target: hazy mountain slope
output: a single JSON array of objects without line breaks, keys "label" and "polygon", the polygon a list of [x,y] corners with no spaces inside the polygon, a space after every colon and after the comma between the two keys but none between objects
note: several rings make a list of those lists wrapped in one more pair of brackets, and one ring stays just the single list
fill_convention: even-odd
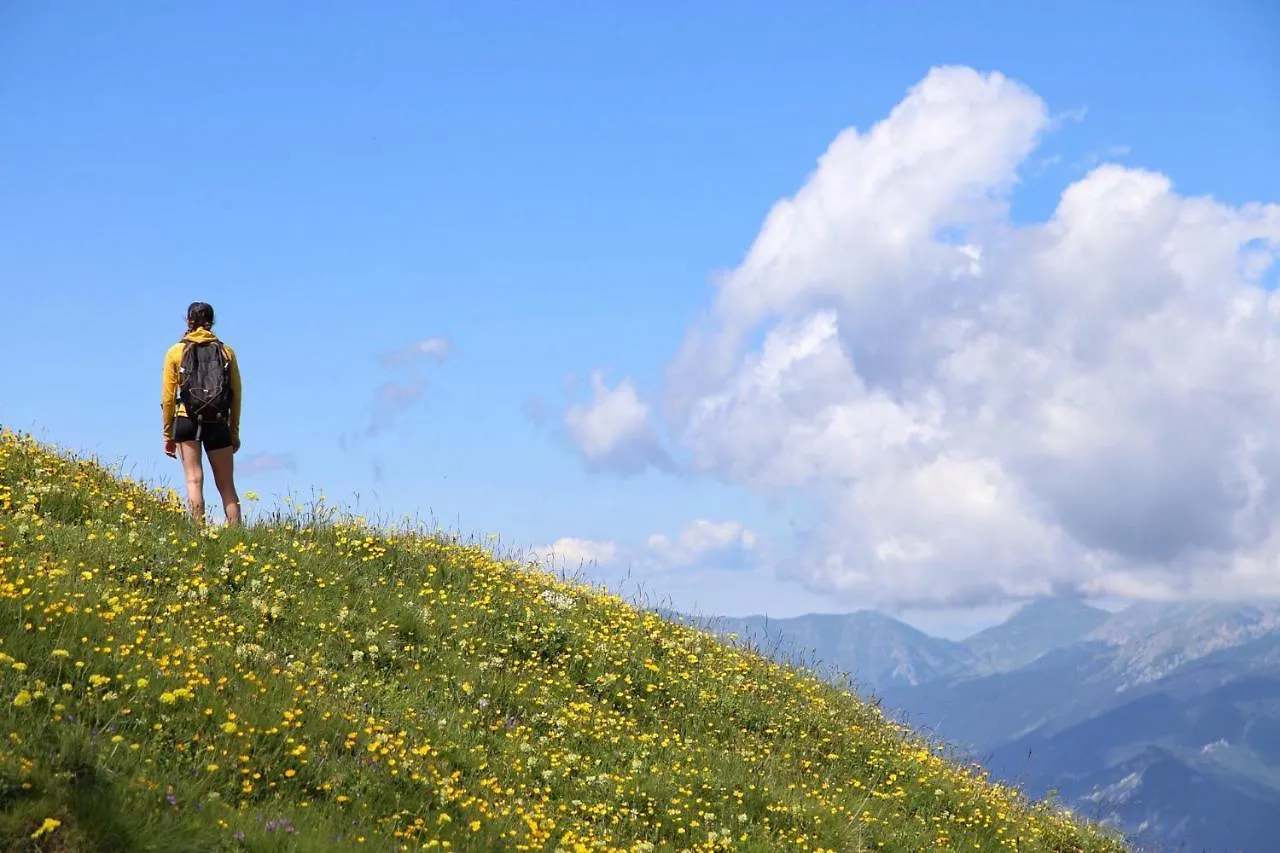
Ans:
[{"label": "hazy mountain slope", "polygon": [[1245,645],[1256,639],[1280,632],[1280,603],[1269,602],[1253,604],[1225,603],[1197,604],[1139,604],[1115,614],[1088,635],[1087,639],[1099,641],[1115,647],[1118,651],[1113,658],[1114,677],[1124,689],[1158,679],[1189,663],[1220,651]]},{"label": "hazy mountain slope", "polygon": [[1264,698],[1272,706],[1267,721],[1271,729],[1280,717],[1280,677],[1223,687],[1197,701],[1181,701],[1165,693],[1154,693],[1046,739],[1029,738],[998,748],[986,763],[996,777],[1015,781],[1040,797],[1051,792],[1090,818],[1118,824],[1145,848],[1234,850],[1267,851],[1280,829],[1280,768],[1274,757],[1253,750],[1248,730],[1256,717],[1243,715],[1240,702]]},{"label": "hazy mountain slope", "polygon": [[984,630],[960,643],[993,671],[1007,671],[1030,663],[1052,650],[1075,642],[1107,621],[1111,614],[1074,599],[1052,598],[1034,601],[1021,608],[1003,623]]},{"label": "hazy mountain slope", "polygon": [[1136,849],[1148,853],[1207,851],[1214,853],[1270,853],[1274,851],[1280,817],[1280,800],[1270,791],[1209,760],[1153,746],[1125,761],[1108,768],[1081,785],[1064,786],[1059,799],[1073,803],[1078,813],[1126,828]]},{"label": "hazy mountain slope", "polygon": [[[912,722],[935,724],[943,738],[971,743],[977,756],[995,777],[1022,785],[1039,797],[1054,789],[1061,799],[1091,818],[1112,820],[1150,849],[1270,850],[1265,840],[1280,835],[1280,632],[1253,638],[1259,609],[1245,606],[1238,609],[1204,609],[1167,611],[1162,619],[1144,621],[1150,634],[1130,630],[1111,635],[1125,645],[1104,647],[1095,640],[1052,652],[1036,663],[1013,672],[951,683],[933,683],[885,698],[890,708],[907,693],[918,704]],[[1181,636],[1220,639],[1192,646],[1178,655],[1170,642],[1170,619],[1182,620]],[[1147,660],[1163,671],[1178,656],[1185,662],[1154,679],[1140,663]],[[1228,635],[1237,642],[1204,654]]]},{"label": "hazy mountain slope", "polygon": [[826,673],[840,672],[848,674],[860,689],[878,692],[890,685],[917,685],[948,676],[976,671],[980,665],[975,656],[961,644],[930,636],[905,623],[874,611],[863,610],[847,614],[808,614],[792,618],[772,619],[756,615],[743,618],[718,618],[706,624],[709,629],[723,634],[736,633],[776,659],[804,663]]},{"label": "hazy mountain slope", "polygon": [[1057,721],[1075,721],[1089,718],[1113,699],[1116,689],[1115,681],[1107,676],[1115,650],[1101,644],[1077,644],[1047,653],[1033,663],[1015,670],[978,677],[936,680],[918,685],[896,685],[886,688],[881,696],[885,709],[914,725],[928,726],[959,747],[971,749],[977,754]]},{"label": "hazy mountain slope", "polygon": [[981,753],[1039,730],[1044,735],[1087,719],[1143,693],[1144,687],[1179,673],[1185,679],[1224,683],[1280,662],[1280,621],[1273,606],[1211,606],[1148,606],[1115,614],[1080,641],[1051,651],[1024,667],[983,676],[946,678],[915,685],[890,685],[882,695],[886,708],[910,721],[935,727],[943,737]]}]

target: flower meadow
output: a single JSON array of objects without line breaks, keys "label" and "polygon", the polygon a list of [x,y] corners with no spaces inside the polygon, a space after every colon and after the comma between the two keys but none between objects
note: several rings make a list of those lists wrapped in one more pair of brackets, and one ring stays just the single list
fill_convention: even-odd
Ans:
[{"label": "flower meadow", "polygon": [[179,497],[7,429],[0,433],[0,851],[242,850],[789,851],[929,850],[1121,851],[1119,837],[991,781],[976,767],[960,766],[841,687],[725,639],[659,617],[610,594],[438,533],[379,529],[320,504],[286,506],[243,528],[201,529],[187,520]]}]

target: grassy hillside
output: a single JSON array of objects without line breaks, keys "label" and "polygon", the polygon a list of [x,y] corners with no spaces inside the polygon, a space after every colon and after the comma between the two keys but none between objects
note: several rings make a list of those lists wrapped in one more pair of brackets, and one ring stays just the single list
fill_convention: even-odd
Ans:
[{"label": "grassy hillside", "polygon": [[1120,843],[952,764],[846,692],[600,593],[466,545],[412,533],[381,534],[320,507],[288,509],[269,524],[201,533],[185,519],[177,498],[6,431],[0,437],[0,850],[689,850],[1123,850]]}]

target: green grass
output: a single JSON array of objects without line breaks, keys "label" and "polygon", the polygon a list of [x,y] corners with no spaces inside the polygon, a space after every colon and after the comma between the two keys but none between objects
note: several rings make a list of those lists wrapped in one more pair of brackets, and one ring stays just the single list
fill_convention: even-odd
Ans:
[{"label": "green grass", "polygon": [[604,593],[468,544],[413,531],[382,532],[319,504],[275,512],[270,523],[203,532],[186,520],[178,496],[118,476],[93,462],[5,431],[0,437],[0,851],[277,850],[924,850],[1120,851],[1119,839],[954,763],[847,690]]}]

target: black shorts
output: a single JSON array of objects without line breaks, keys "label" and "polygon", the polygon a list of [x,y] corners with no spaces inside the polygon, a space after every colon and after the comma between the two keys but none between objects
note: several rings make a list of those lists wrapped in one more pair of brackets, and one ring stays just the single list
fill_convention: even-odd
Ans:
[{"label": "black shorts", "polygon": [[[200,425],[199,438],[206,452],[230,447],[233,443],[228,425],[216,422],[206,422]],[[197,424],[188,418],[180,416],[174,419],[172,436],[176,442],[197,441]]]}]

